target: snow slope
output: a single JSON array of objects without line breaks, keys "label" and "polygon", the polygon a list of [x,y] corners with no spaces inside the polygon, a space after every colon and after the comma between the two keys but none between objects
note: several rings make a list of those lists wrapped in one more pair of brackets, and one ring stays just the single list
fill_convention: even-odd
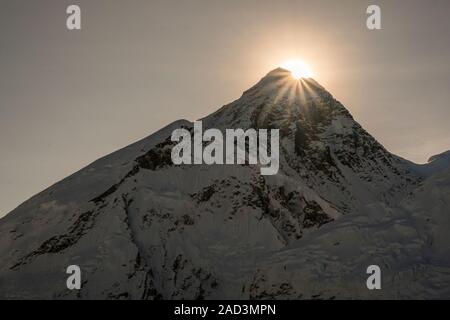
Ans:
[{"label": "snow slope", "polygon": [[[258,167],[252,165],[174,166],[169,158],[173,144],[169,139],[174,128],[192,129],[192,123],[185,120],[177,121],[144,139],[97,161],[28,200],[0,221],[0,298],[88,299],[93,298],[121,299],[316,298],[450,298],[450,255],[446,231],[450,226],[448,209],[450,168],[441,157],[420,168],[390,153],[362,128],[344,107],[313,79],[294,82],[285,69],[275,69],[235,101],[202,119],[205,128],[276,128],[280,129],[280,172],[274,176],[261,176]],[[369,292],[365,286],[366,266],[379,264],[383,273],[383,289]],[[79,291],[67,291],[65,269],[73,263],[82,268],[83,286]]]}]

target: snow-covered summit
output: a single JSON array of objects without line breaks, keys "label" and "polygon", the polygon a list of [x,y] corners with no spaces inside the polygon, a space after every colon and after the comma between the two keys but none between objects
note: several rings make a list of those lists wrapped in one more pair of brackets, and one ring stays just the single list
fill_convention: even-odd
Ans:
[{"label": "snow-covered summit", "polygon": [[442,173],[446,171],[450,168],[450,150],[440,154],[430,157],[426,164],[422,164],[408,163],[408,167],[410,171],[415,173],[424,178],[427,178],[434,175]]},{"label": "snow-covered summit", "polygon": [[447,151],[442,153],[435,155],[429,158],[428,163],[430,163],[438,161],[447,162],[449,165],[450,163],[450,150]]}]

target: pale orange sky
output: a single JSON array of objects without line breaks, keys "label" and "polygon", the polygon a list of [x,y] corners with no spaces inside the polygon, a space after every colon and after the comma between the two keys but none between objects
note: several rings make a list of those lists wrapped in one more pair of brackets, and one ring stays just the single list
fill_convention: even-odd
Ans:
[{"label": "pale orange sky", "polygon": [[365,28],[366,8],[373,1],[229,0],[148,0],[114,0],[76,1],[82,8],[82,31],[65,30],[65,8],[74,1],[48,0],[1,0],[0,23],[0,217],[31,196],[100,157],[141,138],[175,120],[183,118],[193,120],[203,117],[235,99],[267,73],[289,59],[303,59],[314,69],[314,78],[343,103],[363,126],[392,152],[416,162],[424,162],[432,155],[450,149],[450,89],[450,20],[447,16],[450,9],[449,0],[421,1],[376,1],[382,8],[382,31],[370,31]]}]

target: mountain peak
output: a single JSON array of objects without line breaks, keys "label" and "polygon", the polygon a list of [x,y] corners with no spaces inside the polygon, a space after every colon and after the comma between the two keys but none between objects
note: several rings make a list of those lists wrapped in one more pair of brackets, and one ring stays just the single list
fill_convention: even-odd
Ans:
[{"label": "mountain peak", "polygon": [[258,96],[263,96],[275,98],[277,100],[285,98],[292,102],[297,101],[304,101],[312,98],[323,97],[327,98],[331,97],[331,94],[313,78],[303,78],[297,79],[293,77],[291,71],[279,67],[269,72],[251,88],[244,92],[244,96],[249,95],[252,99]]},{"label": "mountain peak", "polygon": [[269,77],[275,77],[286,76],[290,76],[291,74],[292,73],[288,70],[280,67],[278,67],[268,72],[264,78]]},{"label": "mountain peak", "polygon": [[329,121],[338,114],[351,118],[348,112],[328,91],[312,78],[303,78],[297,79],[292,76],[291,72],[283,68],[276,68],[269,72],[248,90],[244,91],[242,96],[233,102],[224,106],[214,113],[204,118],[206,127],[229,128],[239,127],[244,128],[267,126],[281,126],[280,120],[284,123],[282,127],[289,126],[300,119],[313,120],[317,122],[319,118]]},{"label": "mountain peak", "polygon": [[287,69],[281,67],[277,67],[266,74],[262,79],[262,80],[266,79],[267,80],[275,80],[275,81],[286,78],[292,78],[289,80],[296,81],[305,81],[312,80],[316,82],[313,78],[309,77],[302,77],[298,79],[293,76],[292,72]]},{"label": "mountain peak", "polygon": [[444,152],[433,156],[429,158],[428,163],[430,163],[440,161],[450,162],[450,150]]}]

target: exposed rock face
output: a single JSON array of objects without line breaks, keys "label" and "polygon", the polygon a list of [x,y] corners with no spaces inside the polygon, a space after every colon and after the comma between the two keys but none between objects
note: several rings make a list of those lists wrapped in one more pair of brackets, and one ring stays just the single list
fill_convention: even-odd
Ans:
[{"label": "exposed rock face", "polygon": [[[132,145],[99,160],[27,201],[0,221],[0,298],[81,298],[142,299],[281,298],[450,297],[449,291],[435,289],[436,282],[450,284],[449,250],[445,248],[444,226],[450,226],[447,210],[439,203],[449,203],[448,194],[435,188],[435,183],[448,183],[447,175],[427,177],[433,175],[388,152],[355,121],[347,110],[313,79],[293,81],[284,70],[278,69],[271,72],[239,99],[202,120],[204,128],[280,129],[280,170],[276,176],[261,176],[258,167],[251,165],[173,165],[170,156],[173,144],[169,137],[175,128],[192,128],[192,122],[179,121]],[[381,292],[373,293],[365,289],[365,267],[378,262],[392,283]],[[72,264],[80,265],[83,273],[83,286],[81,291],[67,291],[65,269]],[[433,208],[428,221],[424,217],[426,208]],[[432,226],[438,222],[442,225],[437,229]],[[431,189],[434,199],[426,195]]]}]

